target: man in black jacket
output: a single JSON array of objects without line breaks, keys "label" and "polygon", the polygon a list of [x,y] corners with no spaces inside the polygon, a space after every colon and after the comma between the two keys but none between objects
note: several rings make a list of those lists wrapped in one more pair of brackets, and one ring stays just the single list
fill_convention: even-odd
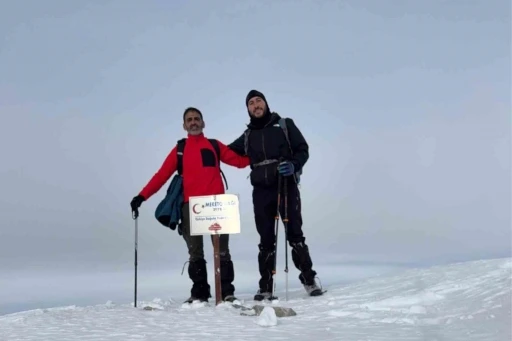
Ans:
[{"label": "man in black jacket", "polygon": [[299,279],[309,295],[314,296],[320,295],[324,292],[318,287],[315,281],[316,272],[312,268],[312,262],[302,229],[301,202],[297,176],[301,171],[309,157],[309,147],[301,132],[290,118],[285,118],[288,134],[288,138],[279,124],[280,116],[276,113],[271,112],[265,97],[261,92],[251,89],[246,98],[246,104],[250,118],[247,131],[232,143],[228,147],[240,155],[249,156],[251,171],[250,178],[253,189],[253,201],[256,227],[260,237],[258,260],[260,276],[258,293],[254,296],[255,300],[271,299],[273,283],[272,273],[274,266],[276,245],[275,226],[275,218],[277,213],[278,187],[281,187],[281,192],[279,209],[281,216],[285,218],[283,185],[279,186],[279,176],[283,177],[281,183],[286,180],[288,217],[287,239],[292,249],[292,259],[296,268],[300,271]]}]

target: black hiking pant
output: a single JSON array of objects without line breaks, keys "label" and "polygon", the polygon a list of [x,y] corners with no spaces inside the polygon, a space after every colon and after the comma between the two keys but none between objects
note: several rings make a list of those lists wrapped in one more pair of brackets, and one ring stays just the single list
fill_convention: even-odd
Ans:
[{"label": "black hiking pant", "polygon": [[[273,283],[272,280],[272,272],[275,254],[276,243],[275,226],[276,220],[278,195],[277,186],[268,188],[260,187],[253,187],[253,202],[256,226],[260,237],[258,260],[260,276],[259,285],[260,291],[265,292],[271,292]],[[299,189],[293,180],[294,179],[283,177],[283,181],[288,181],[288,213],[288,222],[286,238],[292,250],[292,260],[295,266],[300,272],[299,279],[302,284],[313,284],[316,273],[312,268],[313,266],[308,247],[305,243],[305,238],[303,234],[302,227],[301,202]],[[279,211],[281,218],[285,218],[284,201],[284,191],[282,190],[280,207]],[[284,236],[284,227],[280,221],[279,228],[279,236]]]},{"label": "black hiking pant", "polygon": [[[191,296],[198,298],[211,298],[210,287],[208,281],[206,263],[204,256],[204,251],[203,236],[190,236],[190,227],[189,204],[185,203],[182,208],[183,221],[182,228],[182,233],[183,237],[186,242],[189,254],[189,261],[188,274],[193,283],[191,291]],[[223,300],[227,295],[234,295],[235,288],[233,284],[234,278],[234,269],[229,248],[229,234],[220,234],[220,241],[220,263],[222,295]],[[211,238],[213,244],[213,235]]]}]

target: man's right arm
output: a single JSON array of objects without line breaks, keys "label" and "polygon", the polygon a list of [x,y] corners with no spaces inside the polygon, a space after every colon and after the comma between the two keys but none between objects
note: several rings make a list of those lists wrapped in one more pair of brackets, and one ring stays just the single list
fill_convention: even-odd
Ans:
[{"label": "man's right arm", "polygon": [[177,150],[175,146],[168,155],[164,161],[160,168],[153,176],[147,184],[142,190],[140,194],[146,201],[153,195],[160,190],[160,189],[168,180],[177,169]]},{"label": "man's right arm", "polygon": [[244,132],[241,136],[236,139],[230,144],[227,147],[232,150],[237,154],[241,156],[246,156],[245,151],[245,134]]}]

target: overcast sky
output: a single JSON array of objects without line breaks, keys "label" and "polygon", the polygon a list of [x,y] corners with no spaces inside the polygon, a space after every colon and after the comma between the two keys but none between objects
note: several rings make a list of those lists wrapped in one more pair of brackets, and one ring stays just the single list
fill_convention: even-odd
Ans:
[{"label": "overcast sky", "polygon": [[[133,283],[134,224],[128,203],[151,178],[177,140],[185,136],[180,115],[188,105],[203,110],[207,136],[228,144],[242,133],[248,120],[244,99],[250,88],[265,93],[271,109],[294,119],[310,144],[310,157],[302,178],[304,229],[313,259],[324,286],[380,272],[374,268],[332,268],[338,264],[421,266],[455,261],[511,256],[510,111],[511,44],[510,1],[386,1],[352,0],[298,1],[294,0],[216,1],[25,1],[0,1],[0,189],[0,312],[62,304],[101,303],[108,299],[131,302]],[[180,277],[181,267],[188,257],[183,239],[154,220],[154,211],[168,185],[142,206],[139,224],[139,293],[145,299],[160,294],[186,298],[190,285],[186,272]],[[257,289],[257,237],[254,224],[248,171],[223,166],[231,192],[241,195],[242,234],[233,236],[231,248],[237,272],[235,284],[252,292]],[[289,285],[298,286],[297,273],[293,268]],[[206,244],[207,261],[212,259],[211,243]],[[284,263],[282,238],[278,263]],[[178,285],[181,291],[169,292]]]}]

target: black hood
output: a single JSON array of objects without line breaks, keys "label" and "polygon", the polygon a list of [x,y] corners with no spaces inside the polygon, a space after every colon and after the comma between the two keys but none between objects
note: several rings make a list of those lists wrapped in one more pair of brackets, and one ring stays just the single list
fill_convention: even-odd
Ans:
[{"label": "black hood", "polygon": [[275,124],[277,124],[281,117],[278,113],[274,112],[266,114],[263,117],[259,118],[255,118],[251,116],[251,122],[246,126],[250,129],[256,129]]}]

